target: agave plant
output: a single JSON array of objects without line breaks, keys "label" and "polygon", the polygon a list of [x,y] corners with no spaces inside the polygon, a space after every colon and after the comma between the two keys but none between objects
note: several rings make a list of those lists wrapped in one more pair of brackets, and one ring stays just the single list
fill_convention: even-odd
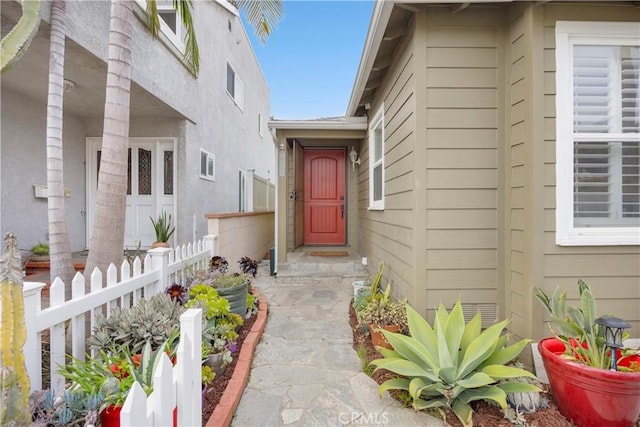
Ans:
[{"label": "agave plant", "polygon": [[449,313],[441,303],[437,311],[433,327],[411,307],[407,305],[407,317],[410,336],[382,331],[394,350],[379,349],[383,357],[371,362],[377,369],[385,369],[402,376],[385,381],[379,387],[379,393],[394,389],[407,391],[411,397],[413,409],[420,410],[431,408],[451,408],[464,426],[471,426],[473,411],[469,403],[476,400],[490,400],[498,403],[504,410],[507,406],[506,396],[507,392],[520,392],[541,391],[538,387],[528,383],[513,380],[518,377],[535,377],[532,373],[520,368],[505,365],[517,356],[530,340],[524,339],[508,347],[508,334],[501,335],[509,320],[504,320],[482,331],[480,312],[469,323],[465,324],[461,305],[459,300]]}]

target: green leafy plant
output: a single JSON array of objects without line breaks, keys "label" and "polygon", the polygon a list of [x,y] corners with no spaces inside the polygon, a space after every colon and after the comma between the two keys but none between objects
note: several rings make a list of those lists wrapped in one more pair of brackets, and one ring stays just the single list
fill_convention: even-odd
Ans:
[{"label": "green leafy plant", "polygon": [[371,362],[377,369],[385,369],[402,376],[385,381],[379,388],[379,393],[389,390],[405,390],[410,394],[413,408],[417,410],[432,408],[450,408],[465,427],[471,425],[473,411],[469,403],[476,400],[496,401],[504,410],[507,406],[506,393],[540,391],[534,385],[513,380],[518,377],[535,377],[532,373],[520,368],[504,365],[517,357],[530,340],[522,340],[508,347],[508,334],[501,335],[509,321],[505,320],[489,327],[485,331],[481,331],[481,316],[479,312],[469,323],[465,323],[461,304],[459,300],[449,313],[441,303],[437,310],[433,327],[410,306],[406,305],[409,332],[410,336],[382,331],[394,350],[380,349],[383,358]]},{"label": "green leafy plant", "polygon": [[31,248],[31,251],[34,255],[38,256],[42,256],[49,255],[49,245],[45,243],[37,243],[39,244],[35,245]]},{"label": "green leafy plant", "polygon": [[156,219],[150,217],[152,223],[155,231],[156,237],[156,242],[168,242],[171,237],[175,231],[175,227],[172,221],[172,216],[165,211],[163,211],[161,215]]},{"label": "green leafy plant", "polygon": [[248,316],[252,316],[258,313],[259,309],[259,304],[258,297],[252,293],[248,292],[246,297],[247,311]]},{"label": "green leafy plant", "polygon": [[149,342],[145,344],[140,354],[133,354],[125,349],[120,349],[112,354],[101,351],[93,358],[88,355],[85,361],[72,357],[71,362],[59,368],[59,372],[65,379],[71,383],[70,390],[80,390],[90,395],[101,394],[104,398],[102,409],[110,405],[122,406],[135,380],[140,384],[148,396],[152,391],[153,369],[159,360],[159,356],[169,350],[169,343],[167,339],[157,350],[153,351]]},{"label": "green leafy plant", "polygon": [[215,288],[230,288],[238,286],[243,284],[247,281],[247,277],[236,273],[231,273],[229,274],[216,275],[213,277],[212,286]]},{"label": "green leafy plant", "polygon": [[207,386],[213,383],[214,380],[216,376],[216,374],[210,366],[204,365],[203,364],[201,371],[202,382],[203,386]]},{"label": "green leafy plant", "polygon": [[199,284],[191,287],[189,294],[189,298],[185,305],[186,308],[203,308],[205,317],[211,319],[224,316],[228,314],[230,310],[230,305],[228,300],[219,296],[218,292],[212,287],[205,284]]},{"label": "green leafy plant", "polygon": [[[605,344],[604,332],[600,326],[595,322],[597,318],[597,307],[596,300],[589,286],[582,280],[578,280],[580,306],[566,306],[566,291],[556,288],[550,298],[541,288],[536,288],[536,297],[550,315],[551,320],[550,327],[553,334],[564,343],[566,348],[565,357],[571,360],[593,367],[604,369],[608,369],[611,363],[610,352]],[[629,335],[625,333],[624,339]]]},{"label": "green leafy plant", "polygon": [[395,325],[399,325],[404,329],[407,324],[406,310],[405,307],[407,304],[406,300],[398,301],[393,301],[390,295],[391,286],[390,283],[380,298],[373,298],[359,311],[355,312],[359,314],[360,322],[365,324],[382,326]]},{"label": "green leafy plant", "polygon": [[140,353],[147,342],[151,345],[152,351],[156,349],[170,337],[172,346],[179,335],[179,319],[185,308],[177,301],[173,301],[168,294],[162,293],[155,295],[149,299],[141,299],[137,305],[126,309],[114,308],[108,318],[98,314],[92,335],[87,342],[95,349],[109,350],[125,348],[133,354]]}]

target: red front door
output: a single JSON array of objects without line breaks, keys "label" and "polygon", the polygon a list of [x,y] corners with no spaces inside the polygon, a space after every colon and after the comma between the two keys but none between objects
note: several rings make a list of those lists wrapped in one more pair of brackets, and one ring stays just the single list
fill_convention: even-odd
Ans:
[{"label": "red front door", "polygon": [[346,243],[345,238],[345,149],[304,149],[304,244],[333,244],[340,245]]}]

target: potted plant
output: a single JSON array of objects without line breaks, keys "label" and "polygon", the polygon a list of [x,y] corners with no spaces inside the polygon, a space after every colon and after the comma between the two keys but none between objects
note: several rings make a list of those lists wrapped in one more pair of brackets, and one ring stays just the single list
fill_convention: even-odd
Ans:
[{"label": "potted plant", "polygon": [[371,333],[372,342],[374,346],[391,349],[390,345],[380,330],[383,329],[390,332],[399,332],[405,329],[407,324],[406,309],[407,302],[405,300],[401,301],[392,301],[390,294],[391,286],[389,283],[383,295],[373,296],[360,313],[360,322],[368,325]]},{"label": "potted plant", "polygon": [[171,237],[175,231],[175,227],[172,222],[171,214],[167,214],[164,210],[161,215],[155,220],[154,218],[150,217],[152,223],[155,231],[156,237],[156,241],[151,246],[151,248],[164,247],[168,248],[170,246],[168,242]]},{"label": "potted plant", "polygon": [[364,292],[368,289],[369,290],[373,289],[373,293],[377,292],[381,281],[384,267],[384,262],[379,262],[376,274],[372,280],[360,280],[352,282],[353,289],[354,293],[354,299],[357,298],[359,293]]},{"label": "potted plant", "polygon": [[31,248],[32,255],[30,258],[31,261],[40,262],[45,261],[49,261],[49,245],[45,243],[38,243]]},{"label": "potted plant", "polygon": [[152,391],[153,369],[160,354],[166,350],[168,342],[161,346],[155,351],[151,351],[151,346],[148,341],[140,354],[133,355],[123,348],[117,350],[115,355],[101,351],[93,358],[88,355],[85,362],[73,357],[70,363],[60,367],[59,372],[70,384],[70,391],[81,391],[89,395],[99,394],[104,397],[99,414],[102,427],[118,427],[120,423],[120,412],[129,392],[135,381],[139,383],[148,396]]},{"label": "potted plant", "polygon": [[[611,351],[605,339],[604,328],[598,325],[596,300],[587,284],[580,279],[579,284],[580,306],[566,306],[566,292],[556,289],[550,298],[542,289],[537,289],[536,296],[551,316],[551,330],[555,336],[543,339],[538,346],[547,373],[554,398],[561,413],[580,427],[606,426],[611,427],[631,427],[635,424],[640,414],[640,371],[632,372],[635,358],[627,356],[628,350]],[[611,370],[611,357],[617,361],[618,370]]]}]

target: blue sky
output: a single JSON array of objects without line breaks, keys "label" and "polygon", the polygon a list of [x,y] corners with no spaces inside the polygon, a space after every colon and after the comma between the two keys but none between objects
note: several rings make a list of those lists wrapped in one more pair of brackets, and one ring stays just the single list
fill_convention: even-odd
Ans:
[{"label": "blue sky", "polygon": [[254,38],[251,27],[247,28],[255,52],[270,89],[271,115],[277,119],[309,119],[345,115],[363,48],[374,2],[367,0],[335,1],[292,0],[284,1],[285,13],[283,19],[263,46]]}]

